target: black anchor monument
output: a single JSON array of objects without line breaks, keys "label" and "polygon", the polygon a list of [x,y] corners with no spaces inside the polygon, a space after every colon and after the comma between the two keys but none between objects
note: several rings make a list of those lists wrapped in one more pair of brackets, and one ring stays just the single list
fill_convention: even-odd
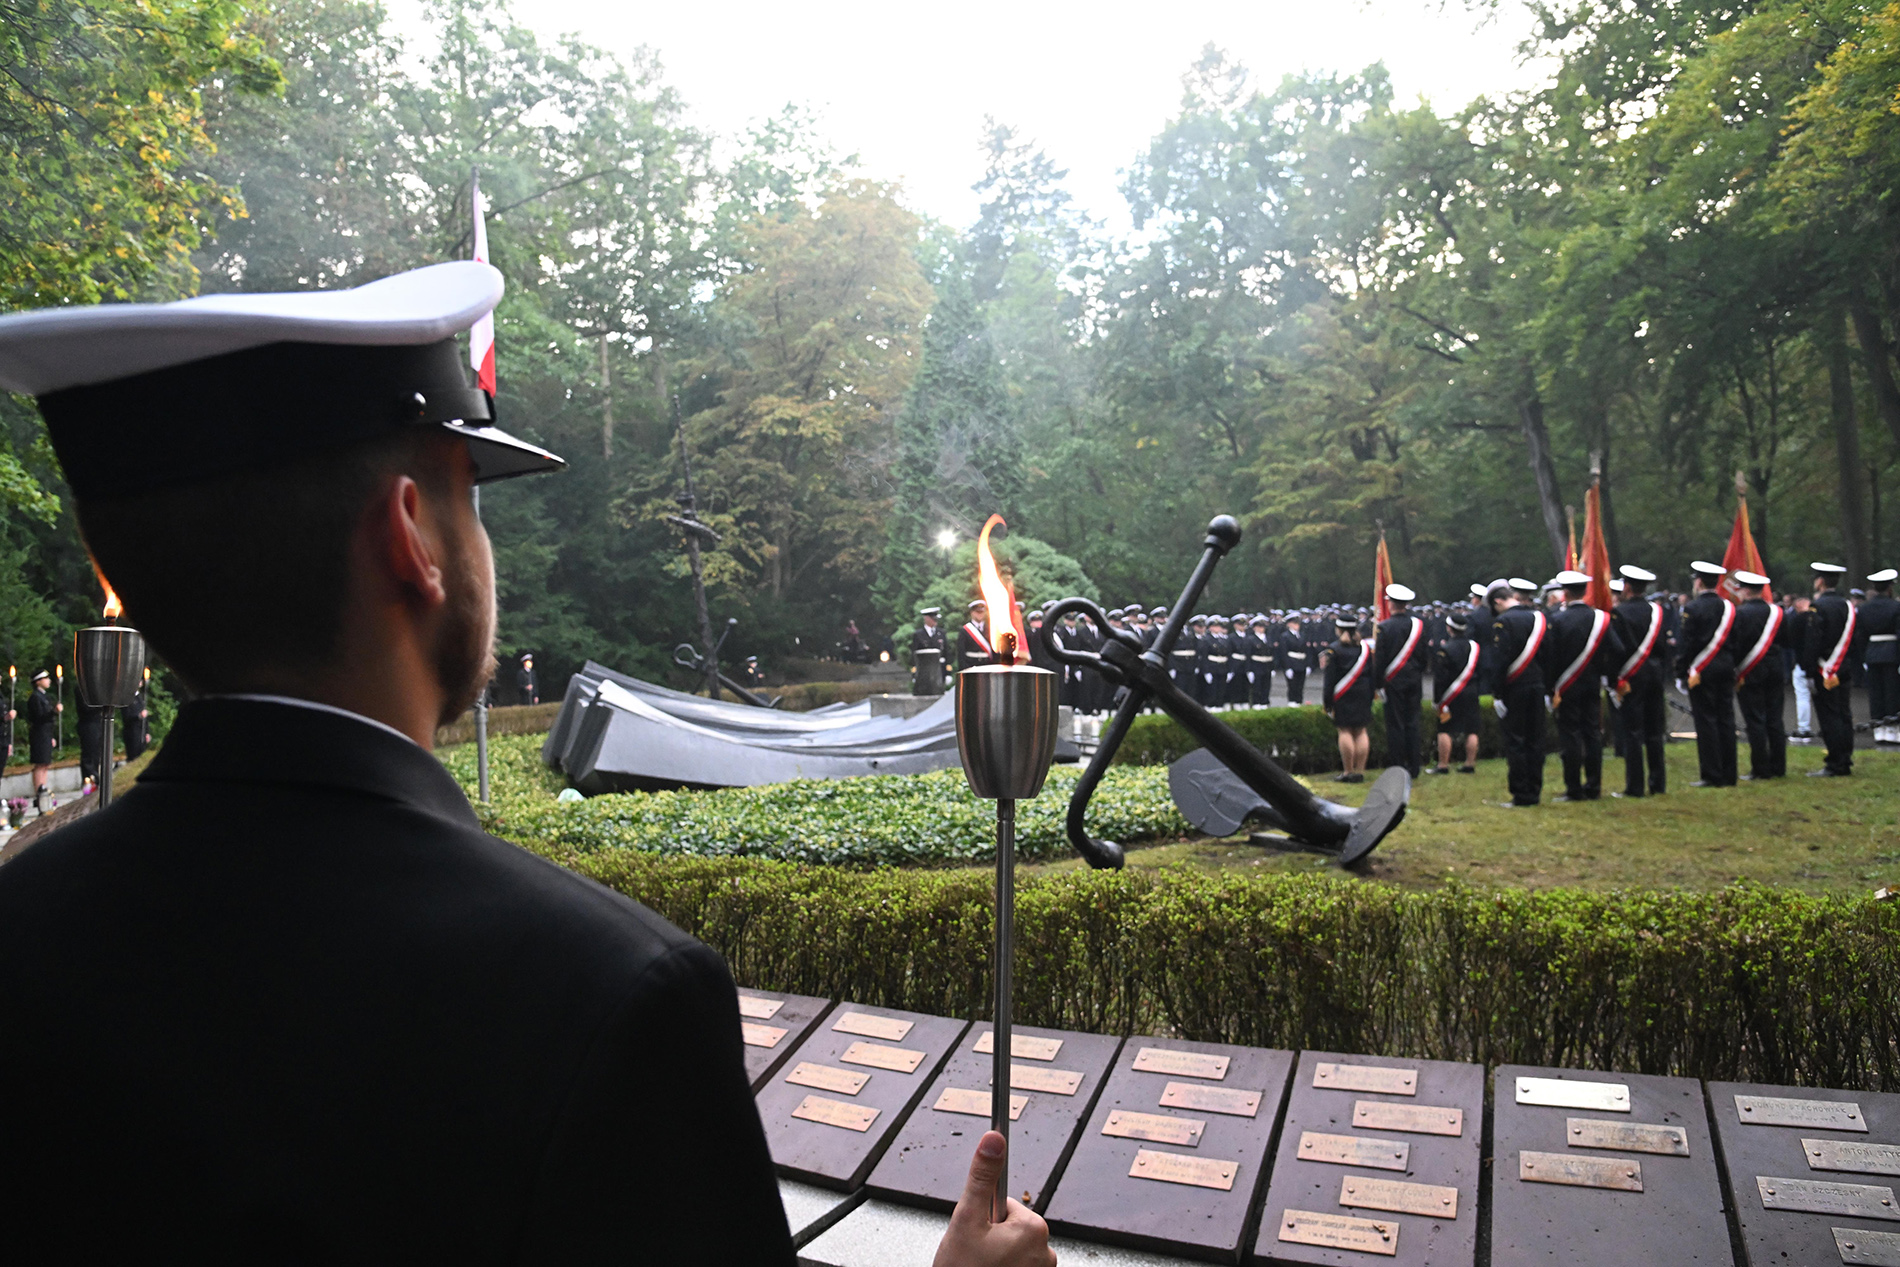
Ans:
[{"label": "black anchor monument", "polygon": [[[1255,836],[1258,842],[1322,854],[1346,866],[1359,862],[1403,819],[1409,799],[1410,777],[1402,767],[1388,768],[1373,785],[1358,810],[1320,798],[1179,688],[1167,675],[1167,658],[1218,562],[1240,542],[1241,530],[1235,518],[1223,514],[1209,522],[1202,555],[1153,646],[1144,651],[1136,636],[1113,628],[1097,604],[1077,596],[1060,601],[1046,614],[1041,636],[1049,655],[1069,666],[1094,670],[1127,690],[1071,798],[1065,822],[1070,843],[1093,869],[1119,869],[1125,852],[1116,842],[1091,838],[1083,824],[1088,803],[1137,715],[1152,701],[1183,726],[1205,746],[1173,763],[1169,783],[1177,805],[1191,822],[1210,835],[1229,836],[1251,819],[1284,833],[1284,838]],[[1086,614],[1105,637],[1099,653],[1068,650],[1054,636],[1060,620],[1069,613]]]}]

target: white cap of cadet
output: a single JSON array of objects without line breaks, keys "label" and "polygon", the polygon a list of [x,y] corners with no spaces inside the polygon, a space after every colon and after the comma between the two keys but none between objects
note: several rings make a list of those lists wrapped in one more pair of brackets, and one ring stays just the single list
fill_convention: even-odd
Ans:
[{"label": "white cap of cadet", "polygon": [[1727,575],[1727,569],[1717,564],[1701,560],[1691,562],[1691,569],[1703,577],[1718,577]]},{"label": "white cap of cadet", "polygon": [[1573,569],[1566,569],[1558,574],[1554,579],[1555,583],[1560,586],[1587,585],[1591,579],[1586,573]]},{"label": "white cap of cadet", "polygon": [[1741,587],[1756,588],[1770,584],[1768,577],[1753,572],[1739,569],[1731,574],[1732,581]]},{"label": "white cap of cadet", "polygon": [[1654,583],[1657,579],[1656,574],[1646,569],[1633,565],[1626,564],[1620,566],[1618,572],[1625,578],[1645,583]]},{"label": "white cap of cadet", "polygon": [[1389,599],[1402,602],[1411,602],[1415,597],[1415,592],[1405,585],[1397,583],[1390,583],[1385,587],[1384,594]]}]

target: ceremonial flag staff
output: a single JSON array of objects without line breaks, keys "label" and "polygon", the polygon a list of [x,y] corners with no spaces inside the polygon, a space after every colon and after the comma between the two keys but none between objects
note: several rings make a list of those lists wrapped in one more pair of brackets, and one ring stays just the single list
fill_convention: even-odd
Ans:
[{"label": "ceremonial flag staff", "polygon": [[[491,312],[482,316],[470,329],[470,364],[475,373],[478,387],[487,393],[492,403],[496,390],[496,377],[493,316]],[[489,688],[485,684],[474,703],[474,716],[478,766],[478,799],[485,803],[490,797],[490,778],[487,725]],[[471,167],[471,204],[473,220],[473,261],[484,263],[490,262],[479,182],[479,168]],[[478,520],[480,516],[480,485],[473,489],[473,504]]]},{"label": "ceremonial flag staff", "polygon": [[9,664],[9,720],[6,755],[9,759],[13,752],[15,736],[15,726],[17,675],[17,667]]},{"label": "ceremonial flag staff", "polygon": [[1375,561],[1374,603],[1375,624],[1390,618],[1392,611],[1385,589],[1394,581],[1383,524],[1379,523],[1379,540]]},{"label": "ceremonial flag staff", "polygon": [[63,743],[63,664],[56,663],[55,667],[56,687],[56,703],[59,707],[56,713],[56,737],[55,752]]}]

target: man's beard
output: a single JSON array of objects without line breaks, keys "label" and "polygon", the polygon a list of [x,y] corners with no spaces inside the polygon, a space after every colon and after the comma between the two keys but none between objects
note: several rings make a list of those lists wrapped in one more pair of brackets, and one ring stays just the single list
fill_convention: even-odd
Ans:
[{"label": "man's beard", "polygon": [[477,552],[467,547],[454,551],[445,571],[444,582],[448,593],[436,646],[435,667],[438,683],[444,694],[444,708],[437,725],[450,725],[471,707],[496,672],[495,647],[496,619],[493,583],[483,586],[474,557]]}]

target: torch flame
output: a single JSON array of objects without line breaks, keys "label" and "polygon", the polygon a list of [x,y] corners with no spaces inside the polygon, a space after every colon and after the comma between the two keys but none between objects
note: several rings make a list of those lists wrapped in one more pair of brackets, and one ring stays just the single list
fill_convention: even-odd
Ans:
[{"label": "torch flame", "polygon": [[983,527],[978,541],[979,589],[988,608],[990,639],[998,664],[1009,665],[1028,662],[1027,645],[1020,612],[1009,587],[1000,576],[989,543],[990,533],[994,527],[1007,524],[999,514],[992,514]]},{"label": "torch flame", "polygon": [[106,598],[103,608],[103,619],[109,623],[115,623],[123,613],[123,605],[113,588],[106,579],[95,561],[93,561],[94,574],[105,593]]}]

